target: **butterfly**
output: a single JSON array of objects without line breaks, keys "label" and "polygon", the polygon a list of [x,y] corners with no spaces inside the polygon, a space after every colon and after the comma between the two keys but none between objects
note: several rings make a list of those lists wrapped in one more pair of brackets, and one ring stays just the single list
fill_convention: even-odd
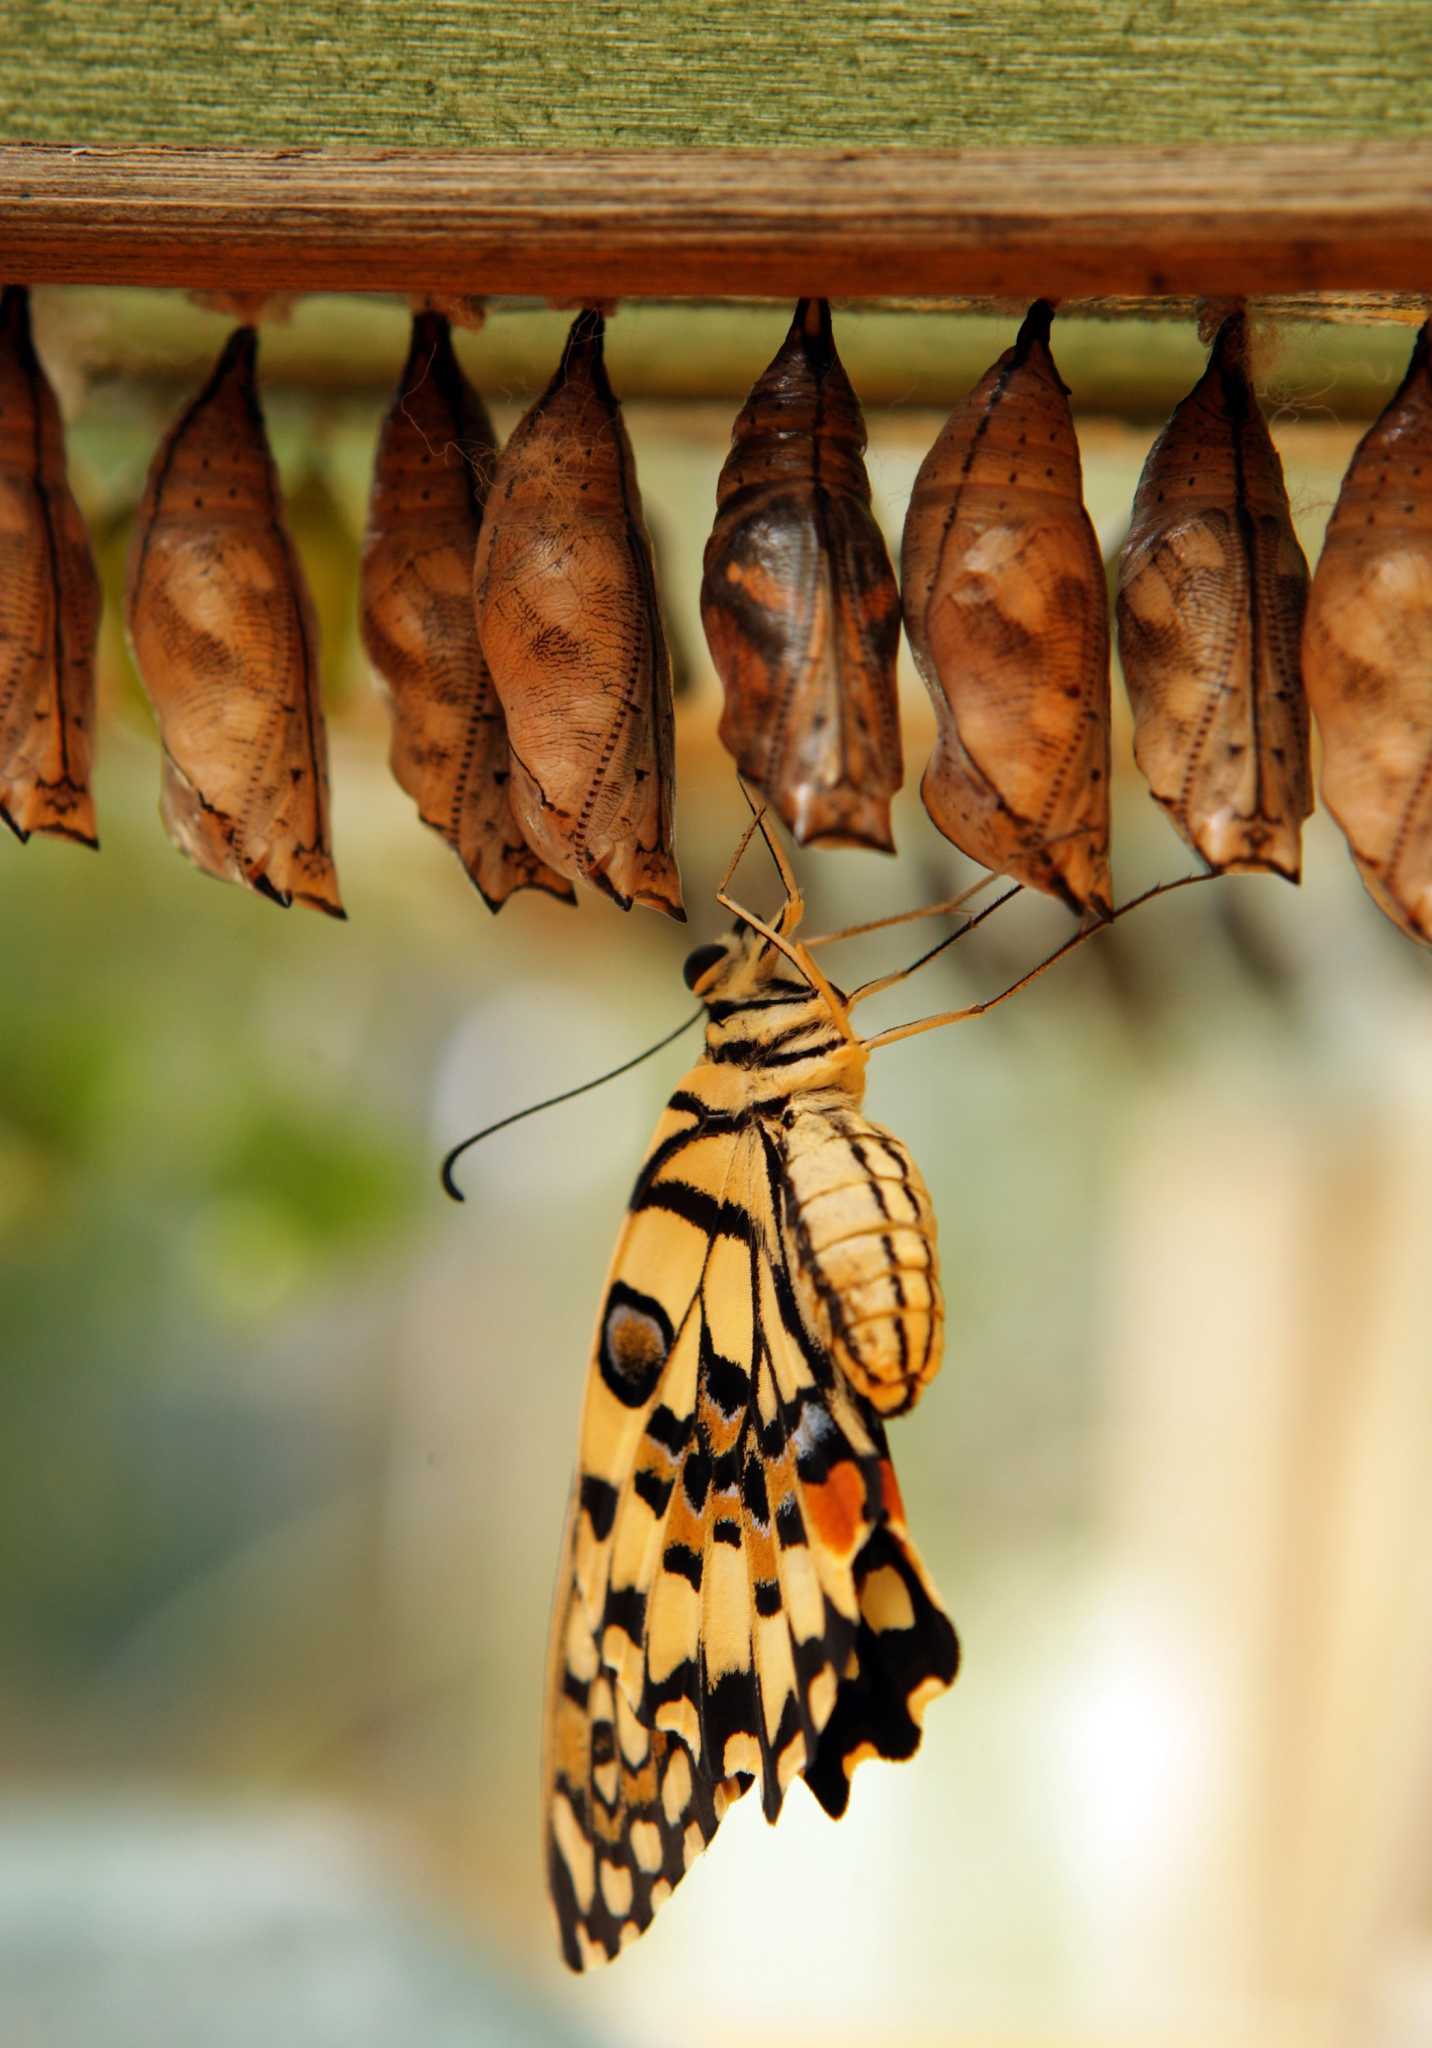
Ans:
[{"label": "butterfly", "polygon": [[[716,894],[737,926],[687,957],[684,977],[704,1006],[706,1051],[669,1100],[637,1178],[598,1314],[549,1640],[544,1759],[547,1876],[564,1958],[575,1971],[613,1957],[648,1926],[735,1801],[759,1782],[763,1812],[774,1822],[797,1776],[833,1818],[846,1811],[854,1767],[866,1757],[909,1758],[919,1745],[925,1709],[957,1676],[959,1642],[910,1536],[885,1437],[885,1421],[911,1408],[940,1366],[943,1320],[932,1200],[905,1144],[861,1112],[870,1050],[993,1010],[1102,928],[1087,924],[1004,989],[982,1001],[859,1037],[850,1020],[856,1004],[901,982],[1019,893],[1017,883],[904,968],[843,994],[816,965],[815,947],[921,917],[960,911],[993,877],[949,900],[801,942],[802,899],[785,859],[757,811]],[[755,830],[762,830],[786,892],[772,924],[732,900],[729,881]],[[531,1111],[520,1111],[452,1149],[442,1169],[445,1188],[460,1201],[451,1168],[462,1151]],[[1160,883],[1116,909],[1111,919],[1207,874]]]},{"label": "butterfly", "polygon": [[779,850],[771,843],[787,892],[778,921],[769,925],[717,892],[739,920],[733,932],[689,955],[684,976],[705,1007],[706,1051],[669,1100],[638,1176],[599,1310],[549,1648],[545,1764],[548,1879],[565,1959],[574,1970],[612,1957],[647,1926],[737,1798],[755,1785],[771,1822],[797,1776],[833,1818],[845,1812],[853,1769],[864,1757],[909,1758],[919,1745],[924,1709],[957,1675],[958,1639],[910,1536],[886,1441],[885,1420],[911,1407],[940,1365],[943,1319],[931,1198],[905,1144],[862,1114],[868,1048],[922,1024],[861,1040],[849,1020],[855,1002],[901,978],[897,974],[843,996],[795,936],[804,906]]}]

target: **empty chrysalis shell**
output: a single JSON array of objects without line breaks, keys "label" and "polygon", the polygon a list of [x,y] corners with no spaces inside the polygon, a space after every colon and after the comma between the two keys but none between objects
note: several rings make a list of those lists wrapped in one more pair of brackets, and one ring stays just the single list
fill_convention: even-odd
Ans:
[{"label": "empty chrysalis shell", "polygon": [[526,843],[512,807],[507,733],[503,713],[477,638],[472,601],[472,564],[485,501],[496,461],[496,441],[485,408],[457,362],[446,317],[425,311],[413,319],[410,351],[378,443],[361,569],[361,631],[370,660],[387,685],[393,722],[390,763],[397,782],[417,803],[420,817],[452,846],[483,898],[494,912],[516,889],[539,888],[572,902],[572,885],[541,861]]},{"label": "empty chrysalis shell", "polygon": [[529,845],[559,874],[593,883],[626,909],[635,901],[684,920],[679,876],[672,851],[673,731],[670,668],[630,445],[603,363],[603,319],[585,311],[573,323],[556,376],[513,433],[499,460],[475,555],[474,598],[479,639],[505,713],[513,770],[512,803]]},{"label": "empty chrysalis shell", "polygon": [[0,297],[0,815],[23,842],[33,830],[98,845],[90,779],[94,740],[95,654],[101,594],[83,520],[68,484],[61,415],[33,347],[27,289],[11,284]]},{"label": "empty chrysalis shell", "polygon": [[1346,474],[1312,582],[1302,646],[1308,695],[1323,739],[1322,795],[1346,837],[1367,889],[1382,910],[1411,937],[1432,944],[1432,357],[1431,321],[1419,333],[1404,382],[1360,443]]},{"label": "empty chrysalis shell", "polygon": [[1205,374],[1172,415],[1145,462],[1121,559],[1117,614],[1120,653],[1135,720],[1135,754],[1153,794],[1194,850],[1216,871],[1272,870],[1299,879],[1301,822],[1312,808],[1306,705],[1300,671],[1300,641],[1308,584],[1307,566],[1294,532],[1281,465],[1248,376],[1246,326],[1241,312],[1221,324]]},{"label": "empty chrysalis shell", "polygon": [[1042,300],[1032,307],[1015,342],[952,414],[918,473],[903,533],[902,580],[907,633],[937,713],[938,741],[922,782],[922,800],[939,829],[973,859],[1100,917],[1112,907],[1109,865],[1109,643],[1106,583],[1097,539],[1083,504],[1080,460],[1068,400],[1047,345],[1053,308]]},{"label": "empty chrysalis shell", "polygon": [[900,612],[898,589],[884,541],[871,510],[864,416],[834,346],[828,302],[802,299],[781,349],[754,386],[735,424],[731,449],[717,482],[717,519],[705,552],[701,607],[708,644],[726,693],[720,736],[746,776],[768,796],[799,842],[864,845],[893,851],[889,801],[904,779],[896,691]]},{"label": "empty chrysalis shell", "polygon": [[280,489],[256,392],[256,332],[244,326],[232,334],[208,382],[167,435],[153,460],[138,515],[128,574],[128,622],[137,662],[159,723],[165,758],[160,812],[174,842],[206,873],[242,883],[286,907],[293,899],[342,917],[330,845],[327,748],[319,693],[317,623],[304,576],[286,528]]}]

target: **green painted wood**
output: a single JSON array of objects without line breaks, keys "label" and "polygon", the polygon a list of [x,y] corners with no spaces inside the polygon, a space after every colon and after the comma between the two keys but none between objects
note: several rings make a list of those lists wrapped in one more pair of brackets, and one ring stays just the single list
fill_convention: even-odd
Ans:
[{"label": "green painted wood", "polygon": [[0,74],[0,138],[11,141],[130,144],[491,148],[950,147],[1349,139],[1432,134],[1432,9],[1422,0],[1058,0],[890,0],[879,8],[837,0],[579,0],[19,0],[7,0],[7,62]]}]

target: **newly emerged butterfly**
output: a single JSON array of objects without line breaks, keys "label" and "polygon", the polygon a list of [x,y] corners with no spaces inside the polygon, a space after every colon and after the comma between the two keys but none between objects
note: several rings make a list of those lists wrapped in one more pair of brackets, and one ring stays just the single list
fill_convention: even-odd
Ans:
[{"label": "newly emerged butterfly", "polygon": [[[815,947],[899,922],[961,910],[970,895],[801,942],[802,900],[779,847],[768,840],[787,892],[779,918],[768,924],[718,890],[737,927],[689,955],[684,974],[705,1008],[706,1052],[672,1095],[640,1169],[598,1316],[549,1644],[545,1738],[546,1864],[565,1959],[574,1970],[612,1957],[645,1928],[713,1834],[729,1804],[757,1783],[770,1821],[798,1775],[832,1817],[845,1812],[853,1768],[866,1757],[908,1758],[918,1746],[925,1707],[956,1677],[958,1642],[910,1538],[884,1434],[884,1419],[908,1411],[939,1368],[944,1324],[930,1195],[904,1144],[861,1112],[870,1050],[990,1012],[1100,928],[1087,925],[994,997],[859,1037],[850,1019],[858,1003],[901,982],[1011,898],[1012,888],[904,969],[842,994],[816,966]],[[1111,914],[1126,911],[1207,875],[1159,884]],[[443,1185],[460,1200],[451,1169],[472,1138],[448,1154]]]},{"label": "newly emerged butterfly", "polygon": [[726,1807],[754,1784],[770,1821],[798,1775],[832,1817],[845,1811],[853,1768],[864,1757],[908,1758],[917,1747],[926,1704],[955,1679],[958,1642],[908,1534],[882,1421],[911,1407],[940,1364],[942,1321],[931,1198],[905,1145],[862,1115],[867,1047],[850,1025],[850,1006],[794,938],[803,904],[791,886],[777,925],[751,920],[688,958],[685,976],[706,1007],[706,1053],[672,1095],[638,1177],[599,1315],[553,1623],[546,1726],[548,1873],[565,1959],[574,1970],[610,1957],[642,1930],[713,1834]]}]

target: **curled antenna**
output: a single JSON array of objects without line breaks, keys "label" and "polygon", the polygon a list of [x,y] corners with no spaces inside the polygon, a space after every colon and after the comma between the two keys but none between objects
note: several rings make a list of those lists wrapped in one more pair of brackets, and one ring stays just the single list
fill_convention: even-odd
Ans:
[{"label": "curled antenna", "polygon": [[466,1199],[453,1178],[453,1169],[458,1159],[474,1145],[525,1118],[577,1097],[627,1072],[670,1045],[705,1014],[704,1004],[671,1032],[638,1054],[605,1073],[506,1116],[462,1141],[448,1152],[441,1166],[441,1180],[444,1191],[453,1201],[461,1203]]}]

